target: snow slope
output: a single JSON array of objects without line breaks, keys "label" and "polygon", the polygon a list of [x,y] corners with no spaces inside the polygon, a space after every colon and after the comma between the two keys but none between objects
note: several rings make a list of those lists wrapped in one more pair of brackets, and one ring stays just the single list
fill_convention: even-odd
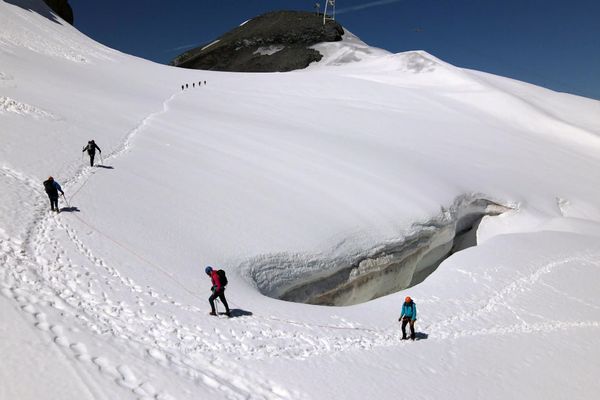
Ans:
[{"label": "snow slope", "polygon": [[[600,305],[597,289],[600,282],[600,187],[600,103],[479,72],[456,68],[422,51],[393,54],[369,47],[350,34],[343,43],[324,45],[325,60],[307,70],[281,74],[237,74],[175,69],[125,55],[94,42],[72,27],[49,18],[41,0],[0,1],[0,211],[0,340],[2,352],[0,399],[172,399],[221,398],[232,399],[487,398],[592,399],[598,394]],[[334,272],[386,246],[398,245],[448,216],[457,199],[484,198],[514,209],[500,216],[484,218],[477,233],[480,245],[452,255],[422,285],[350,307],[327,307],[285,302],[264,296]],[[210,284],[202,269],[209,264],[225,268],[231,278],[227,293],[235,319],[207,317]],[[417,302],[419,342],[401,342],[397,319],[402,300],[409,293]],[[69,202],[59,215],[50,214],[41,183],[50,174],[62,184]],[[103,167],[90,168],[79,151],[93,137],[102,149]],[[207,84],[191,89],[191,83],[207,80]]]}]

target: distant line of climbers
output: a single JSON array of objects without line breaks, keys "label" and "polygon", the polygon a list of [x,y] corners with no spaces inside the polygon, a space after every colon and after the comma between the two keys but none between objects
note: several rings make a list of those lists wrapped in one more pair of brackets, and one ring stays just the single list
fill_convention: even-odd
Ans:
[{"label": "distant line of climbers", "polygon": [[[183,84],[181,86],[182,91],[189,88],[189,84],[187,83]],[[198,82],[198,86],[199,88],[202,84],[202,82],[203,82],[206,87],[207,82],[206,81],[206,80],[202,81],[200,81]],[[196,85],[194,81],[192,84],[192,88],[195,88]]]}]

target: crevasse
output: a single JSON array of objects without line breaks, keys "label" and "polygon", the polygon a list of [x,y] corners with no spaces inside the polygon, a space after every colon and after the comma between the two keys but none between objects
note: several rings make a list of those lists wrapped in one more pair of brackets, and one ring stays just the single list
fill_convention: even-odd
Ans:
[{"label": "crevasse", "polygon": [[[343,306],[361,303],[411,287],[425,280],[446,258],[459,251],[476,245],[476,231],[484,216],[496,216],[513,209],[488,199],[482,195],[465,195],[457,198],[449,208],[443,208],[439,215],[424,223],[414,224],[410,235],[363,252],[350,258],[327,261],[314,259],[302,262],[313,267],[299,269],[307,272],[293,275],[293,279],[277,279],[281,274],[272,272],[286,268],[294,268],[294,263],[301,260],[286,259],[283,255],[277,258],[254,259],[249,274],[261,292],[268,296],[288,301],[333,306]],[[337,264],[332,267],[329,263]],[[322,272],[329,271],[328,275]]]}]

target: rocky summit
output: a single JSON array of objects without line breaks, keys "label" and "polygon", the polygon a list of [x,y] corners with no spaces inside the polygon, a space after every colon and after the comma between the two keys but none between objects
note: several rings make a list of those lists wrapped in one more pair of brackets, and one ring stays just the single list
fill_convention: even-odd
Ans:
[{"label": "rocky summit", "polygon": [[328,20],[323,25],[323,16],[314,13],[295,11],[277,11],[261,15],[246,22],[212,42],[179,55],[170,63],[174,66],[193,69],[241,72],[282,72],[305,68],[312,62],[321,60],[322,56],[318,51],[309,47],[319,43],[340,41],[344,32],[342,26],[334,21]]},{"label": "rocky summit", "polygon": [[44,0],[45,3],[64,20],[72,25],[74,21],[73,11],[70,5],[67,0]]}]

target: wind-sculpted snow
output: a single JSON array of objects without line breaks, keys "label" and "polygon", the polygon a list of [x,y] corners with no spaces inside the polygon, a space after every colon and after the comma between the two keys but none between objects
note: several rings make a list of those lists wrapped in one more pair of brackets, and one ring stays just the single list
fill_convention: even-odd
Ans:
[{"label": "wind-sculpted snow", "polygon": [[52,120],[57,120],[58,118],[51,113],[43,110],[31,105],[20,102],[11,98],[2,96],[0,99],[0,114],[5,113],[12,113],[21,115],[26,116],[31,116],[34,118],[40,118]]},{"label": "wind-sculpted snow", "polygon": [[406,57],[401,60],[402,64],[401,69],[415,73],[431,72],[434,71],[439,64],[434,61],[428,57],[424,57],[422,54],[415,52]]},{"label": "wind-sculpted snow", "polygon": [[311,47],[323,54],[323,59],[318,63],[312,64],[310,68],[320,69],[324,66],[347,66],[351,68],[367,69],[375,67],[377,71],[392,70],[416,74],[432,72],[443,67],[447,64],[427,53],[423,51],[412,51],[396,54],[392,54],[385,50],[374,48],[368,45],[351,33],[346,31],[342,41],[330,43],[321,43]]},{"label": "wind-sculpted snow", "polygon": [[2,72],[0,70],[0,87],[14,87],[14,81],[13,83],[14,78],[10,75]]},{"label": "wind-sculpted snow", "polygon": [[318,68],[324,65],[331,66],[337,66],[354,63],[362,61],[371,60],[390,54],[388,51],[369,46],[353,34],[346,30],[341,42],[323,42],[311,47],[317,50],[323,55],[323,59],[318,63],[311,64],[308,68]]}]

